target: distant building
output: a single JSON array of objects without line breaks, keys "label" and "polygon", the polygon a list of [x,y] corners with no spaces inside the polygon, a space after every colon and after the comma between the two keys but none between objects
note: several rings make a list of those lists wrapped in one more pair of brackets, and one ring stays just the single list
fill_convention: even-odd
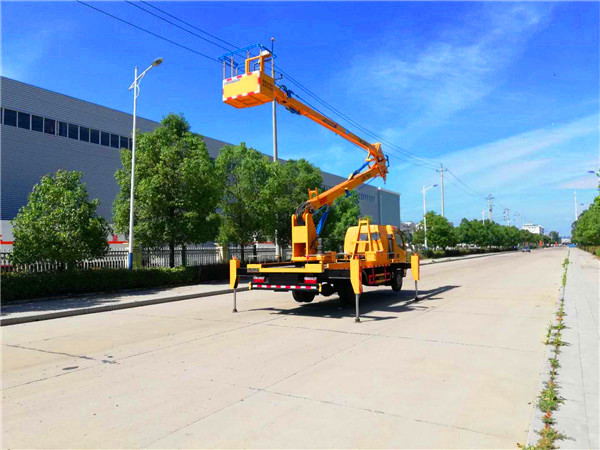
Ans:
[{"label": "distant building", "polygon": [[414,222],[410,221],[406,222],[401,222],[399,227],[401,231],[402,231],[409,234],[413,234],[418,228],[418,224]]},{"label": "distant building", "polygon": [[538,234],[543,235],[544,233],[544,229],[541,225],[537,225],[532,223],[524,223],[522,227],[522,229],[530,232],[534,234]]},{"label": "distant building", "polygon": [[[1,200],[0,217],[2,228],[0,238],[2,244],[12,240],[12,227],[9,221],[15,217],[19,209],[27,203],[27,198],[33,187],[45,175],[60,169],[81,171],[91,197],[100,199],[99,214],[112,222],[112,204],[119,190],[115,177],[115,171],[121,167],[120,149],[131,147],[132,116],[126,113],[0,76],[1,170]],[[361,213],[372,217],[373,221],[380,224],[400,225],[400,195],[395,192],[365,184],[357,188]],[[226,143],[203,135],[210,157],[216,158]],[[343,181],[347,178],[322,171],[324,188],[328,188]],[[138,130],[148,132],[159,126],[158,122],[137,117]],[[195,124],[201,128],[208,125]]]}]

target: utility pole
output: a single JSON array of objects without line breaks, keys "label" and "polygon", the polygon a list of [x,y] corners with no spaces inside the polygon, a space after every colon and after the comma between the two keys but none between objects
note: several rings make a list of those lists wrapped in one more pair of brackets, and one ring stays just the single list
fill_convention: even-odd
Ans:
[{"label": "utility pole", "polygon": [[510,209],[508,208],[504,208],[504,211],[505,217],[507,221],[507,226],[510,226]]},{"label": "utility pole", "polygon": [[442,217],[445,217],[444,202],[444,172],[448,170],[443,168],[443,164],[440,163],[440,168],[439,170],[435,170],[440,173],[441,177],[441,213]]},{"label": "utility pole", "polygon": [[[277,128],[276,107],[276,103],[275,99],[273,99],[272,104],[272,115],[273,137],[273,163],[277,162],[278,157],[277,140]],[[273,93],[274,95],[275,89],[275,79],[274,56],[273,52],[274,46],[274,37],[271,37],[271,68],[273,83]],[[280,255],[280,250],[277,237],[277,230],[275,230],[274,242],[275,246],[275,253],[278,258]]]},{"label": "utility pole", "polygon": [[578,209],[577,194],[575,190],[574,192],[574,196],[575,214],[575,221],[577,221],[578,217]]},{"label": "utility pole", "polygon": [[[277,139],[277,130],[276,107],[276,102],[274,99],[272,102],[272,114],[273,136],[273,161],[276,162],[278,158]],[[275,88],[275,80],[274,57],[273,51],[274,47],[274,37],[271,37],[271,69],[273,81],[273,91]]]},{"label": "utility pole", "polygon": [[485,209],[481,211],[482,215],[482,223],[485,223]]},{"label": "utility pole", "polygon": [[490,194],[486,198],[488,201],[488,218],[490,222],[492,222],[492,218],[493,206],[492,200],[495,198]]},{"label": "utility pole", "polygon": [[427,247],[427,235],[426,206],[426,192],[431,189],[437,186],[437,184],[435,184],[428,187],[423,186],[422,191],[421,191],[423,195],[423,211],[424,233],[424,248],[426,251]]}]

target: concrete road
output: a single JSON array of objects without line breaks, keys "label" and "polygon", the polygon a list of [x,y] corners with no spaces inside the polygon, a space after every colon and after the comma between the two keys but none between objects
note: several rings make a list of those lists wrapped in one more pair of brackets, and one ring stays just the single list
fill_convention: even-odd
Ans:
[{"label": "concrete road", "polygon": [[2,328],[3,448],[263,447],[353,448],[358,447],[495,447],[514,448],[517,442],[525,443],[546,353],[542,340],[556,304],[566,248],[538,250],[528,254],[514,253],[423,267],[420,289],[424,299],[412,303],[412,280],[408,276],[400,296],[383,287],[362,295],[363,323],[355,324],[352,309],[339,308],[336,296],[299,307],[287,293],[247,292],[238,294],[238,314],[231,313],[231,296],[221,296],[13,326]]}]

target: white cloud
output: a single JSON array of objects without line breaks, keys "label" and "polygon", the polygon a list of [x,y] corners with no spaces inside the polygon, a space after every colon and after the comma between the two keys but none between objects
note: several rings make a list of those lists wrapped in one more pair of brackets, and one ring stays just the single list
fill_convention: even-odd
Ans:
[{"label": "white cloud", "polygon": [[560,185],[560,188],[565,189],[594,189],[598,188],[599,180],[592,174],[587,175],[589,176],[582,177],[572,181]]},{"label": "white cloud", "polygon": [[[557,125],[534,130],[486,144],[450,153],[443,156],[444,160],[449,167],[454,167],[457,175],[464,175],[486,171],[489,174],[503,174],[499,169],[512,170],[518,170],[518,165],[527,162],[526,158],[540,154],[545,157],[551,154],[555,157],[551,161],[565,160],[569,165],[579,164],[580,152],[564,153],[555,151],[556,147],[577,138],[593,135],[598,135],[598,115],[594,114],[563,125]],[[587,154],[586,160],[593,158],[591,150],[582,149],[583,154]]]},{"label": "white cloud", "polygon": [[[545,23],[551,10],[547,5],[503,3],[499,5],[484,4],[468,17],[457,18],[461,23],[443,31],[438,39],[425,47],[421,52],[399,55],[402,49],[385,47],[378,51],[365,62],[364,57],[357,61],[346,78],[351,84],[349,90],[362,89],[371,96],[374,91],[385,92],[386,99],[395,98],[393,107],[402,110],[405,118],[408,111],[414,119],[404,128],[388,128],[383,135],[390,139],[400,139],[406,143],[412,142],[419,134],[444,121],[454,113],[472,105],[492,92],[504,79],[504,72],[523,50],[529,37]],[[374,98],[380,108],[388,106],[388,111],[392,112],[390,103]]]}]

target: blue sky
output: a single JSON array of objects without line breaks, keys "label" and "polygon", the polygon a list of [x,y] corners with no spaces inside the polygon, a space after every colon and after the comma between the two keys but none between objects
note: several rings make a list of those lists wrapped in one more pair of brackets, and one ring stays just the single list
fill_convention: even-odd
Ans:
[{"label": "blue sky", "polygon": [[[252,3],[157,2],[157,6],[237,46],[265,43],[274,35],[277,62],[284,71],[358,123],[412,154],[445,164],[468,188],[446,174],[446,216],[457,225],[462,217],[480,218],[487,194],[494,195],[494,217],[501,222],[504,208],[530,220],[568,236],[574,213],[573,191],[577,189],[579,202],[587,205],[597,193],[594,176],[585,172],[599,166],[599,4],[595,2],[552,3],[384,2],[360,3]],[[160,55],[165,61],[143,80],[138,106],[140,115],[157,121],[168,112],[183,112],[196,132],[232,143],[244,142],[266,153],[272,152],[270,105],[240,110],[221,103],[222,70],[220,65],[109,18],[75,2],[2,2],[2,75],[124,111],[131,111],[131,93],[127,91],[133,76],[133,65],[145,66]],[[364,153],[328,131],[279,108],[279,156],[286,159],[304,157],[324,169],[344,176],[361,166]],[[393,158],[386,187],[402,194],[402,220],[419,221],[422,214],[421,186],[440,182],[435,170],[408,163],[400,152],[383,145]],[[97,7],[215,58],[225,51],[169,25],[122,1],[91,3]],[[440,212],[439,188],[428,192],[427,207]]]}]

